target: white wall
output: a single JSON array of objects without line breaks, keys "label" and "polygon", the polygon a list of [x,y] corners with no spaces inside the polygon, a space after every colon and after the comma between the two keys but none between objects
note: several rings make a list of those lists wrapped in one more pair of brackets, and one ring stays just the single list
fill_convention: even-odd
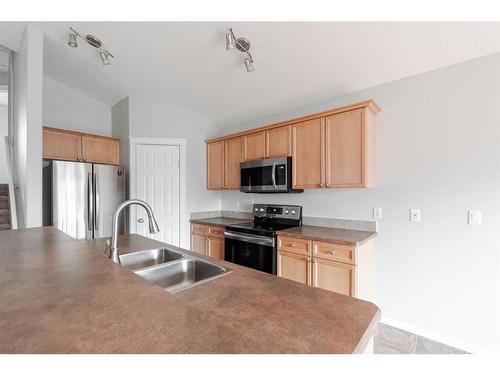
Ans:
[{"label": "white wall", "polygon": [[42,204],[41,199],[42,191],[42,110],[43,72],[43,34],[36,28],[30,25],[26,27],[20,49],[14,56],[14,94],[13,98],[14,108],[14,127],[13,136],[15,144],[13,156],[14,182],[19,188],[16,194],[16,203],[18,215],[18,223],[20,228],[42,226]]},{"label": "white wall", "polygon": [[5,137],[8,136],[8,106],[4,105],[0,105],[0,184],[6,184],[9,182],[8,175],[6,158],[5,141]]},{"label": "white wall", "polygon": [[[306,216],[372,219],[372,207],[383,207],[383,215],[375,245],[376,263],[376,301],[388,321],[469,350],[500,350],[500,233],[500,54],[495,54],[336,98],[227,129],[225,133],[280,121],[372,98],[381,106],[382,112],[376,117],[376,165],[375,169],[376,187],[372,189],[310,190],[298,195],[248,195],[237,192],[223,192],[222,209],[228,210],[249,210],[251,202],[293,203],[302,205]],[[467,225],[467,212],[470,208],[482,211],[484,224],[478,226]],[[409,208],[421,208],[423,220],[419,223],[409,223]]]},{"label": "white wall", "polygon": [[[130,163],[129,158],[129,99],[128,97],[112,106],[112,136],[120,139],[120,164],[124,167],[125,173],[125,195],[128,200],[130,189],[129,172]],[[128,222],[126,218],[126,227],[128,227]]]},{"label": "white wall", "polygon": [[[220,210],[221,204],[221,192],[206,191],[205,145],[204,140],[212,136],[221,129],[210,124],[206,119],[190,110],[160,102],[134,97],[129,97],[127,102],[122,101],[113,106],[113,136],[119,137],[123,139],[127,137],[146,137],[179,138],[186,139],[186,180],[187,190],[186,194],[187,200],[187,219],[189,212],[201,211]],[[127,122],[126,108],[128,105],[128,116],[129,130],[123,129],[122,125]],[[187,239],[181,239],[183,246],[188,246]]]},{"label": "white wall", "polygon": [[111,115],[111,107],[79,92],[46,75],[43,77],[43,122],[45,126],[60,128],[88,133],[110,136],[112,132]]},{"label": "white wall", "polygon": [[204,140],[212,136],[220,129],[212,125],[204,118],[185,108],[168,105],[164,103],[146,100],[135,97],[129,97],[130,113],[130,137],[156,137],[185,138],[187,142],[187,165],[188,207],[190,211],[220,210],[220,192],[206,191],[206,184],[205,145]]}]

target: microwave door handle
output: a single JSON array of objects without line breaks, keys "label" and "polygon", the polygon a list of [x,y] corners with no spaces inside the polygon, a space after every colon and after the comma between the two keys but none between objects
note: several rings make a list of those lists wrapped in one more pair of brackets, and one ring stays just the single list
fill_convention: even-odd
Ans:
[{"label": "microwave door handle", "polygon": [[272,170],[272,179],[273,185],[275,190],[277,190],[276,179],[275,172],[276,174],[276,163],[273,163]]}]

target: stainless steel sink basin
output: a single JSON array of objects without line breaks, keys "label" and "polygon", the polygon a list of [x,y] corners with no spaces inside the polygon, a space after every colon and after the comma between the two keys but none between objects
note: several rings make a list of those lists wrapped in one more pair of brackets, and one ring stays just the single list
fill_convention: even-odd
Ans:
[{"label": "stainless steel sink basin", "polygon": [[179,252],[174,251],[167,249],[152,249],[154,250],[149,250],[126,254],[120,255],[120,261],[122,266],[132,270],[136,270],[161,264],[177,260],[183,258],[185,255]]},{"label": "stainless steel sink basin", "polygon": [[135,273],[148,281],[153,283],[165,289],[170,292],[174,293],[193,286],[213,279],[228,273],[228,270],[223,267],[192,257],[146,269],[136,270]]}]

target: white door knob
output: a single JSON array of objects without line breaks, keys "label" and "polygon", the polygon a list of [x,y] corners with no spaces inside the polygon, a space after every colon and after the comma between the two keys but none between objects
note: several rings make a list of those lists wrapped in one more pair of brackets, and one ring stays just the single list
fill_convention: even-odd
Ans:
[{"label": "white door knob", "polygon": [[144,219],[142,218],[140,218],[136,221],[138,221],[138,223],[144,223]]}]

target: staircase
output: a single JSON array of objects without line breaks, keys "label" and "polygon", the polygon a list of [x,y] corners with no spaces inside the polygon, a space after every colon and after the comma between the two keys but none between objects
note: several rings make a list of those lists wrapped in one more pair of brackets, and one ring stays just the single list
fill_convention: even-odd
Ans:
[{"label": "staircase", "polygon": [[9,201],[9,188],[7,184],[0,184],[0,230],[11,230],[11,219]]}]

